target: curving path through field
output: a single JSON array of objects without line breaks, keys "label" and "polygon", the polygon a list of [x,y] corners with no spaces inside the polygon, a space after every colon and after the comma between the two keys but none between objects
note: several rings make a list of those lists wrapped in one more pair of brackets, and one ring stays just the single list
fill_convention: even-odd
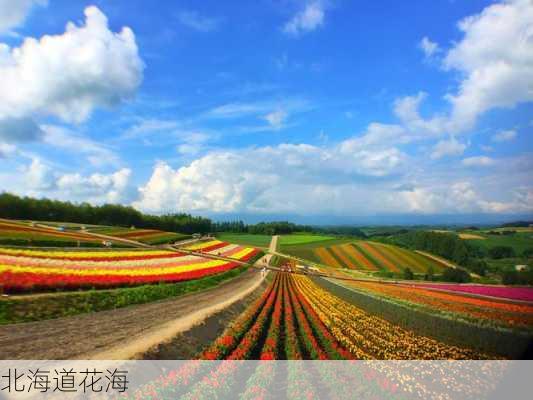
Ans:
[{"label": "curving path through field", "polygon": [[113,310],[43,321],[0,326],[0,359],[129,359],[148,350],[152,346],[165,341],[199,323],[209,316],[240,300],[258,288],[264,278],[255,269],[250,269],[234,279],[222,283],[214,288],[171,299]]}]

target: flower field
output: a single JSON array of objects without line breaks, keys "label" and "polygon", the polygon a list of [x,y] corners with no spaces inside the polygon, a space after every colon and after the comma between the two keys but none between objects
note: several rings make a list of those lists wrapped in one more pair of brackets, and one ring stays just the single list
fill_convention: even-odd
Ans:
[{"label": "flower field", "polygon": [[[175,282],[194,279],[227,271],[236,267],[238,263],[210,259],[199,256],[163,250],[121,251],[103,251],[99,252],[83,251],[43,251],[0,248],[0,285],[5,293],[51,290],[89,288],[106,288],[164,282]],[[235,255],[243,257],[235,259],[244,260],[249,259],[250,253]]]},{"label": "flower field", "polygon": [[533,287],[510,287],[490,285],[479,285],[457,284],[435,284],[423,283],[419,285],[425,288],[446,291],[484,296],[522,301],[533,302]]},{"label": "flower field", "polygon": [[205,241],[186,246],[183,249],[209,254],[245,261],[249,260],[257,254],[258,250],[254,248],[225,242],[217,240],[212,240],[208,241]]},{"label": "flower field", "polygon": [[[304,399],[333,398],[436,398],[447,399],[451,393],[462,398],[481,398],[484,392],[493,388],[505,368],[505,364],[486,365],[438,362],[422,363],[399,362],[393,363],[355,361],[370,359],[480,359],[488,356],[466,348],[453,346],[404,330],[377,317],[369,314],[321,289],[307,277],[278,272],[264,294],[254,302],[211,344],[199,356],[202,360],[183,362],[180,367],[142,387],[129,398],[191,399],[206,398],[222,398],[257,399],[282,397]],[[292,359],[288,363],[272,363],[268,360]],[[333,363],[324,360],[349,360],[343,363]],[[323,361],[301,363],[309,359]],[[244,361],[251,359],[261,361],[254,363]]]},{"label": "flower field", "polygon": [[344,282],[344,285],[390,300],[400,301],[415,305],[423,306],[442,313],[449,313],[466,316],[477,321],[493,322],[511,327],[533,328],[533,305],[521,304],[513,304],[495,299],[484,299],[467,296],[457,293],[448,293],[426,289],[424,285],[398,285],[356,281]]},{"label": "flower field", "polygon": [[116,228],[98,228],[89,230],[92,232],[116,237],[122,239],[127,239],[149,244],[160,244],[174,242],[188,238],[191,236],[178,233],[151,229],[138,229]]},{"label": "flower field", "polygon": [[436,272],[442,271],[445,266],[438,261],[422,255],[405,249],[390,245],[373,242],[363,241],[356,241],[358,242],[339,244],[327,247],[320,247],[313,250],[315,257],[323,264],[336,268],[344,268],[371,272],[381,270],[399,273],[408,267],[414,272],[423,273],[427,272],[430,267]]},{"label": "flower field", "polygon": [[253,304],[210,346],[201,354],[200,358],[209,360],[224,359],[234,360],[255,359],[268,360],[277,359],[480,359],[488,356],[469,349],[448,345],[427,337],[420,336],[367,313],[320,288],[305,276],[282,273],[278,273],[270,286],[261,297]]},{"label": "flower field", "polygon": [[62,231],[52,228],[47,228],[32,226],[29,224],[4,220],[0,220],[0,239],[19,240],[27,241],[28,244],[32,244],[32,242],[44,241],[55,242],[75,242],[101,244],[102,240],[78,231]]}]

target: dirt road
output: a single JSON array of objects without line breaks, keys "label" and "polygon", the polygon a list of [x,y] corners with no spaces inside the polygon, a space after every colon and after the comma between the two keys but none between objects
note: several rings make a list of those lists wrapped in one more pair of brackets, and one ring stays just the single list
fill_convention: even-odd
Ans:
[{"label": "dirt road", "polygon": [[113,310],[81,315],[72,317],[28,323],[0,326],[0,359],[129,359],[148,350],[152,346],[170,339],[178,333],[188,329],[214,313],[245,297],[261,284],[262,279],[257,270],[250,269],[235,279],[225,282],[214,288],[172,299]]}]

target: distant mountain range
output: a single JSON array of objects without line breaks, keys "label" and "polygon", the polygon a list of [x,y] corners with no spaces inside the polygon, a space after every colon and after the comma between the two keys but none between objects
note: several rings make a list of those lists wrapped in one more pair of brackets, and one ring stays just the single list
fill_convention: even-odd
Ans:
[{"label": "distant mountain range", "polygon": [[346,216],[316,215],[308,216],[293,214],[258,214],[236,213],[227,213],[219,214],[214,213],[206,215],[215,221],[228,221],[241,220],[248,224],[252,224],[260,222],[279,221],[289,221],[298,224],[322,226],[334,225],[337,226],[347,225],[356,226],[364,226],[373,225],[383,226],[400,225],[404,226],[425,225],[453,225],[457,226],[478,225],[496,225],[507,224],[513,221],[533,221],[533,215],[529,214],[434,214],[430,215],[412,214],[402,214],[359,216]]}]

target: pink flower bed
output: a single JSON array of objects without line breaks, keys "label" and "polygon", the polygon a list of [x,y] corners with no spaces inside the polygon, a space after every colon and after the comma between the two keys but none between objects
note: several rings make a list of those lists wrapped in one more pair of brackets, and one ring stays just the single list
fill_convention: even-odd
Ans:
[{"label": "pink flower bed", "polygon": [[516,300],[529,301],[533,301],[533,288],[521,287],[510,287],[482,285],[443,284],[420,284],[421,287],[468,293],[502,298]]}]

